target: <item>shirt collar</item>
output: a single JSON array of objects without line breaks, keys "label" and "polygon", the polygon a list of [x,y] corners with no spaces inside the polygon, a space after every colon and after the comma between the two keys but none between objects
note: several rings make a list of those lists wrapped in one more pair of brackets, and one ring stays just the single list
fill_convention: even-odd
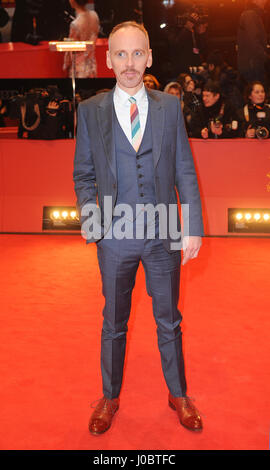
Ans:
[{"label": "shirt collar", "polygon": [[[130,105],[129,99],[131,95],[129,94],[123,90],[116,84],[115,90],[114,92],[114,96],[118,101],[120,103],[124,105]],[[143,84],[139,91],[134,95],[133,96],[136,100],[137,104],[138,104],[147,99],[147,95],[146,90],[144,84]]]}]

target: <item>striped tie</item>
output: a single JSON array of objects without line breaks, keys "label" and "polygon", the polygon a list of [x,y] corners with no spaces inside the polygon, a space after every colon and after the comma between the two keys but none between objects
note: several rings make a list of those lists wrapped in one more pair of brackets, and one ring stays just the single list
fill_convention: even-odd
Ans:
[{"label": "striped tie", "polygon": [[141,130],[139,116],[138,108],[136,103],[136,99],[134,97],[130,97],[129,100],[131,104],[130,109],[131,126],[132,144],[136,152],[137,152],[140,146],[142,138],[141,135]]}]

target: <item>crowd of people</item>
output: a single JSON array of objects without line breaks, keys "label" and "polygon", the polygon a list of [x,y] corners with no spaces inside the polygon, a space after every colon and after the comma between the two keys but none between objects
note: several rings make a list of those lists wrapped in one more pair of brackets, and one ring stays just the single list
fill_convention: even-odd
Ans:
[{"label": "crowd of people", "polygon": [[[256,138],[265,139],[270,137],[270,105],[267,100],[269,91],[261,81],[255,81],[248,83],[243,91],[239,83],[237,73],[226,64],[218,65],[216,60],[215,64],[203,64],[196,73],[182,73],[174,80],[163,86],[155,76],[147,73],[144,77],[144,84],[147,89],[156,89],[176,96],[180,101],[185,120],[187,133],[190,138],[215,139],[236,138]],[[20,118],[19,137],[40,138],[40,133],[35,130],[35,133],[31,127],[37,119],[36,112],[34,108],[36,96],[41,96],[41,90],[35,90],[35,93],[29,92],[23,98],[19,95],[14,98],[9,106],[4,101],[0,101],[0,127],[5,126],[5,117],[9,115]],[[54,137],[47,138],[64,138],[71,137],[70,132],[66,132],[67,125],[63,126],[63,120],[67,117],[66,107],[63,107],[63,99],[48,99],[48,92],[39,107],[42,112],[46,97],[48,102],[44,109],[47,118],[54,122],[60,116],[62,131],[50,134]],[[89,97],[93,93],[87,93],[83,90],[78,90],[76,97],[77,103]],[[26,134],[22,133],[23,124],[24,120],[30,127],[30,132],[25,125]],[[95,92],[96,94],[110,90],[103,89]],[[68,109],[69,121],[73,110]],[[23,117],[22,112],[23,108],[22,103],[26,106]],[[51,104],[53,100],[53,110],[49,109]],[[46,125],[42,134],[46,133]]]},{"label": "crowd of people", "polygon": [[[163,92],[175,95],[179,98],[185,119],[186,127],[189,137],[206,139],[229,138],[268,138],[270,133],[270,106],[268,102],[268,93],[263,83],[255,80],[247,84],[243,90],[239,81],[237,73],[226,64],[219,65],[215,64],[204,64],[196,74],[181,73],[175,81],[171,81],[163,88]],[[147,88],[162,89],[157,79],[149,74],[145,76],[144,83]]]},{"label": "crowd of people", "polygon": [[[238,67],[234,68],[225,62],[221,52],[217,50],[211,51],[203,62],[204,41],[207,18],[193,12],[184,15],[184,22],[175,49],[178,58],[176,62],[178,70],[174,79],[161,85],[159,78],[151,74],[146,74],[144,78],[145,87],[155,89],[177,96],[181,103],[187,131],[189,137],[206,139],[243,138],[268,138],[270,133],[270,91],[267,77],[267,66],[270,62],[267,55],[267,37],[263,20],[264,8],[267,0],[252,0],[248,7],[241,15],[238,34]],[[20,119],[18,137],[40,138],[41,123],[46,121],[42,134],[46,136],[47,121],[50,121],[50,131],[47,138],[64,138],[73,137],[70,124],[72,115],[71,102],[67,103],[68,99],[49,99],[50,91],[45,91],[47,102],[39,99],[45,93],[38,90],[27,92],[25,97],[15,96],[12,107],[9,102],[0,99],[0,127],[5,127],[5,118],[9,116],[9,112]],[[76,18],[70,23],[69,38],[75,40],[90,40],[96,41],[100,27],[97,13],[87,8],[88,0],[69,0],[70,5],[76,13]],[[81,78],[96,78],[95,46],[86,53],[78,53],[76,59],[76,77]],[[91,94],[78,90],[76,97],[77,102],[89,97]],[[70,53],[65,53],[63,68],[68,69],[70,75]],[[107,90],[97,90],[95,94]],[[35,102],[33,96],[38,96]],[[16,109],[14,114],[14,100]]]}]

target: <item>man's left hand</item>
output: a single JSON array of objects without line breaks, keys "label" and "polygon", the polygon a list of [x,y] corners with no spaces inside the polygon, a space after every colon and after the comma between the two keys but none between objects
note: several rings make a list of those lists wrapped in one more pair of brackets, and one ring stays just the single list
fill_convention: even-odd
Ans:
[{"label": "man's left hand", "polygon": [[189,260],[197,257],[202,243],[202,240],[200,236],[187,236],[189,237],[184,237],[183,246],[183,256],[182,265],[186,264]]}]

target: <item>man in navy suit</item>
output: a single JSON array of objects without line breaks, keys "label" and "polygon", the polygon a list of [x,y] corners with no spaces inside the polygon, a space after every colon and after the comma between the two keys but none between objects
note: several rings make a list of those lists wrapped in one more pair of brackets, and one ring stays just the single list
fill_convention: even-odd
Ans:
[{"label": "man in navy suit", "polygon": [[[74,178],[77,203],[81,215],[82,233],[88,242],[96,242],[105,303],[101,343],[101,366],[103,386],[103,396],[99,401],[90,419],[89,429],[92,434],[98,435],[107,431],[118,408],[125,355],[127,326],[130,312],[132,292],[139,263],[142,262],[145,271],[147,292],[152,298],[154,315],[157,326],[158,343],[164,377],[169,390],[169,406],[176,411],[181,424],[192,431],[202,431],[202,421],[198,411],[186,394],[186,385],[180,323],[181,315],[178,309],[181,255],[180,249],[183,241],[183,264],[198,255],[203,231],[201,204],[194,164],[185,129],[180,103],[176,97],[158,91],[146,90],[143,83],[144,70],[152,65],[152,53],[147,32],[143,26],[134,22],[124,22],[114,28],[109,37],[109,49],[107,53],[107,66],[115,71],[116,87],[109,92],[97,95],[79,105],[76,149],[74,165]],[[180,222],[177,206],[177,192],[183,209],[184,236],[179,232]]]}]

